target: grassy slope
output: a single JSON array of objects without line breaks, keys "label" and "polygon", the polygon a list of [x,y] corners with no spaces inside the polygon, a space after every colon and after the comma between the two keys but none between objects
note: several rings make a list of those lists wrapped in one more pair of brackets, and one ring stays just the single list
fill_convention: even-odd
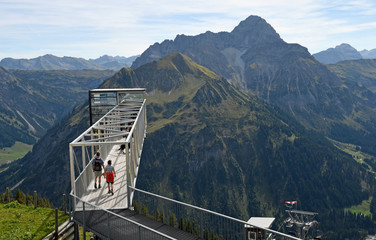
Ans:
[{"label": "grassy slope", "polygon": [[[55,210],[46,208],[39,208],[35,209],[34,207],[22,205],[15,201],[8,204],[0,204],[0,239],[41,239],[55,229]],[[68,216],[61,212],[59,212],[59,223],[62,223],[68,219]]]},{"label": "grassy slope", "polygon": [[363,200],[361,204],[353,206],[349,208],[345,208],[345,211],[347,211],[358,214],[360,213],[366,216],[370,216],[372,215],[370,211],[370,206],[372,199],[372,197],[368,198],[370,199]]},{"label": "grassy slope", "polygon": [[7,161],[12,161],[23,157],[32,149],[32,145],[25,144],[20,142],[16,142],[12,147],[0,149],[0,165],[9,162]]},{"label": "grassy slope", "polygon": [[[360,150],[360,146],[355,146],[357,145],[343,143],[330,139],[331,142],[339,149],[346,153],[347,153],[352,156],[354,160],[361,164],[364,164],[368,166],[368,170],[374,173],[376,169],[373,169],[368,163],[364,162],[364,159],[368,158],[369,159],[376,159],[376,157],[365,153],[361,151]],[[361,213],[366,216],[370,216],[371,214],[370,209],[370,205],[372,198],[371,196],[369,199],[363,200],[361,204],[352,206],[348,208],[345,208],[345,211],[347,211],[358,214]]]}]

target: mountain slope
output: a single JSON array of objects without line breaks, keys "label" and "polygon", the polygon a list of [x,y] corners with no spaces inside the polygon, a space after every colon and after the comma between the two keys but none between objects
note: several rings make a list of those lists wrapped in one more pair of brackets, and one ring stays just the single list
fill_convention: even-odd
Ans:
[{"label": "mountain slope", "polygon": [[[238,91],[223,79],[209,70],[198,65],[188,58],[180,54],[173,54],[160,61],[148,64],[135,70],[123,69],[105,82],[101,87],[146,87],[148,91],[148,116],[149,120],[148,137],[145,143],[138,184],[142,188],[246,219],[250,214],[254,215],[277,210],[285,199],[300,199],[308,209],[321,210],[332,207],[343,207],[357,203],[364,198],[367,189],[359,187],[364,174],[350,156],[343,154],[324,139],[309,137],[300,125],[290,119],[276,109]],[[0,174],[3,181],[1,187],[10,186],[23,180],[21,188],[34,188],[44,195],[53,198],[58,192],[69,191],[68,164],[68,143],[88,127],[87,103],[77,108],[69,117],[49,131],[25,158],[10,165],[8,170]],[[327,199],[325,202],[316,201],[318,196]],[[341,184],[346,184],[347,188],[343,189]]]},{"label": "mountain slope", "polygon": [[[176,51],[185,54],[198,63],[210,69],[224,77],[231,83],[239,89],[246,90],[250,95],[254,95],[269,103],[277,106],[296,119],[305,127],[319,132],[338,141],[360,145],[369,153],[376,154],[376,133],[373,128],[369,126],[368,122],[376,122],[374,116],[376,112],[375,105],[371,98],[367,100],[357,94],[362,91],[361,87],[352,84],[329,70],[326,65],[320,63],[303,47],[297,44],[289,44],[283,41],[271,26],[262,18],[255,16],[249,16],[230,32],[213,33],[209,32],[195,36],[178,35],[173,41],[166,41],[152,45],[133,63],[132,69]],[[365,116],[362,120],[359,116]],[[363,119],[367,119],[366,123]]]},{"label": "mountain slope", "polygon": [[16,141],[32,144],[40,137],[55,123],[65,115],[70,112],[73,107],[87,97],[87,91],[99,85],[105,79],[113,74],[111,70],[103,71],[91,70],[69,71],[65,70],[47,71],[35,71],[7,70],[0,67],[0,125],[2,130],[0,134],[0,148],[12,146]]},{"label": "mountain slope", "polygon": [[357,83],[361,87],[363,86],[370,90],[374,93],[376,93],[376,59],[361,59],[359,60],[353,60],[343,61],[336,64],[328,65],[328,68],[337,75],[342,78],[346,79],[347,81],[351,81]]},{"label": "mountain slope", "polygon": [[[368,177],[367,172],[348,155],[343,153],[331,145],[325,138],[306,132],[303,127],[279,110],[243,93],[232,86],[226,80],[181,54],[174,53],[160,60],[143,66],[135,70],[124,68],[102,84],[101,88],[132,87],[147,87],[148,134],[144,145],[137,183],[137,187],[233,216],[246,220],[249,216],[280,215],[284,200],[297,199],[303,209],[325,212],[332,208],[336,209],[357,204],[368,197],[372,180]],[[75,107],[73,112],[60,123],[49,130],[26,157],[9,165],[7,170],[0,174],[0,189],[20,182],[20,188],[26,191],[36,190],[41,194],[52,199],[54,203],[58,202],[62,193],[70,190],[68,144],[88,127],[88,103]]]},{"label": "mountain slope", "polygon": [[9,103],[9,99],[12,99],[12,97],[24,94],[27,94],[26,91],[19,87],[19,80],[12,74],[4,68],[0,67],[0,127],[3,131],[0,131],[0,148],[12,145],[16,140],[26,143],[31,143],[35,142],[34,135],[29,133],[29,129],[34,130],[28,126],[26,121],[22,117],[23,115],[11,106],[17,103],[16,99],[14,99],[13,103]]},{"label": "mountain slope", "polygon": [[327,64],[334,64],[341,61],[347,60],[351,60],[362,59],[362,55],[354,48],[351,45],[343,43],[344,44],[339,45],[334,48],[330,48],[324,51],[314,54],[313,55],[316,59],[322,63]]}]

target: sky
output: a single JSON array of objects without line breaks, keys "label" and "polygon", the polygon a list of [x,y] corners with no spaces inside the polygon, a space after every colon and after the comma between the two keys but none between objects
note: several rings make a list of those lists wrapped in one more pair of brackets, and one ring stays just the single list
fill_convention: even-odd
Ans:
[{"label": "sky", "polygon": [[168,39],[173,40],[178,34],[191,35],[197,35],[206,31],[217,32],[223,31],[230,32],[243,20],[252,15],[257,15],[265,19],[279,34],[283,40],[289,43],[297,43],[307,48],[311,54],[345,43],[349,44],[359,51],[365,49],[370,50],[376,48],[376,0],[370,0],[219,0],[157,0],[31,0],[0,0],[0,60],[7,57],[18,58],[33,58],[47,54],[52,54],[60,57],[67,56],[93,59],[104,55],[129,57],[140,54],[153,44]]}]

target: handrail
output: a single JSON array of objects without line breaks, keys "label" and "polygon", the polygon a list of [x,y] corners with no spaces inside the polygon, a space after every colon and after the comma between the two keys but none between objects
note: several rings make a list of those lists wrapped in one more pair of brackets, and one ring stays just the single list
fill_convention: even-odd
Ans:
[{"label": "handrail", "polygon": [[95,125],[96,127],[96,124],[106,117],[110,112],[114,110],[117,106],[114,107],[107,113],[102,117],[94,124],[85,131],[79,136],[74,140],[70,143],[75,143],[79,142],[79,140],[83,138],[87,132],[91,131],[91,130]]},{"label": "handrail", "polygon": [[[133,130],[134,132],[135,127],[132,127],[126,140],[127,140],[128,143],[130,140],[130,138],[133,134]],[[140,109],[145,109],[146,100],[145,99],[140,107]],[[140,115],[141,114],[137,114],[136,119],[134,121],[135,125],[138,124],[138,119]]]},{"label": "handrail", "polygon": [[70,196],[81,202],[98,209],[105,212],[122,219],[136,225],[154,233],[161,236],[171,240],[178,240],[176,239],[171,237],[155,230],[151,228],[141,224],[137,222],[120,215],[110,211],[106,209],[104,209],[95,205],[85,201],[78,197],[72,194],[70,194]]},{"label": "handrail", "polygon": [[221,217],[234,221],[244,224],[246,226],[252,226],[281,236],[296,240],[302,240],[302,239],[283,233],[267,228],[249,224],[248,222],[241,220],[212,211],[189,204],[172,199],[149,192],[129,186],[130,189],[159,198],[176,203],[182,205],[208,213]]}]

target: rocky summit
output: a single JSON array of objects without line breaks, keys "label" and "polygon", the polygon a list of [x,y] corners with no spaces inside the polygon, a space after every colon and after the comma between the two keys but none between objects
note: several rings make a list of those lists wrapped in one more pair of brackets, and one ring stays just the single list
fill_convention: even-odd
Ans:
[{"label": "rocky summit", "polygon": [[[272,27],[262,18],[255,16],[250,16],[235,27],[233,31],[216,33],[208,32],[195,36],[178,35],[174,40],[166,40],[161,43],[156,43],[148,48],[141,56],[134,61],[132,68],[138,67],[149,62],[153,61],[173,52],[179,52],[186,55],[196,62],[210,69],[216,73],[224,77],[234,86],[269,103],[277,106],[300,122],[306,128],[323,133],[329,137],[343,142],[352,143],[363,146],[368,152],[376,152],[376,145],[370,144],[370,139],[374,130],[368,123],[376,120],[375,116],[376,110],[374,104],[370,103],[368,98],[357,93],[363,92],[362,86],[354,85],[344,78],[329,70],[327,66],[319,62],[310,54],[306,48],[297,44],[291,44],[284,42]],[[365,122],[357,116],[365,114],[372,120]],[[366,134],[368,140],[363,140],[359,137]],[[362,112],[364,108],[368,109],[367,113]],[[356,107],[355,103],[362,105],[362,107]],[[376,138],[371,141],[376,142]]]}]

